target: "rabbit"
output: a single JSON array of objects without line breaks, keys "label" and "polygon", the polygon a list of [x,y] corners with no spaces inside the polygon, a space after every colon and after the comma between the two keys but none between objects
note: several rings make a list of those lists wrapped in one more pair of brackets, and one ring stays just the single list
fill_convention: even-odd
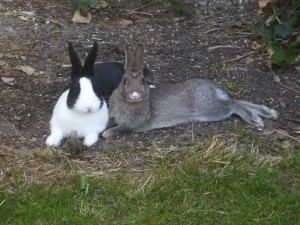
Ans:
[{"label": "rabbit", "polygon": [[[46,140],[47,146],[59,146],[63,138],[70,136],[71,132],[76,131],[79,138],[84,138],[84,145],[91,146],[97,142],[99,134],[105,130],[107,126],[109,118],[108,100],[109,96],[117,86],[122,77],[124,69],[123,67],[116,63],[104,63],[95,68],[94,65],[97,53],[97,44],[95,41],[86,59],[83,68],[79,58],[73,47],[71,41],[68,45],[68,50],[71,63],[72,63],[71,84],[70,88],[64,92],[59,98],[54,108],[52,117],[50,121],[50,127],[51,133]],[[97,77],[94,73],[98,73]]]},{"label": "rabbit", "polygon": [[[78,56],[73,47],[72,43],[70,41],[68,48],[71,65],[66,67],[72,67],[71,79],[72,81],[70,88],[63,93],[58,100],[54,108],[50,124],[51,135],[46,140],[46,145],[55,147],[59,146],[63,138],[70,136],[71,132],[76,131],[79,137],[84,137],[84,145],[91,146],[97,142],[99,134],[108,126],[108,117],[109,97],[120,82],[124,73],[124,63],[120,62],[99,62],[95,63],[97,52],[97,42],[95,42],[87,57],[83,67]],[[149,86],[151,86],[152,76],[152,71],[146,67],[143,67],[143,71],[149,82]]]},{"label": "rabbit", "polygon": [[240,116],[243,120],[252,125],[263,128],[264,124],[261,117],[275,119],[279,116],[276,111],[265,106],[255,104],[245,101],[233,99],[230,94],[212,81],[201,79],[192,79],[176,84],[170,84],[154,89],[150,89],[142,70],[143,64],[143,45],[140,43],[135,55],[129,52],[128,45],[125,46],[126,54],[125,72],[117,89],[115,89],[110,97],[110,119],[117,125],[107,130],[101,135],[105,138],[125,132],[139,132],[151,130],[159,128],[171,127],[180,124],[192,122],[206,122],[223,120],[228,118],[233,114]]}]

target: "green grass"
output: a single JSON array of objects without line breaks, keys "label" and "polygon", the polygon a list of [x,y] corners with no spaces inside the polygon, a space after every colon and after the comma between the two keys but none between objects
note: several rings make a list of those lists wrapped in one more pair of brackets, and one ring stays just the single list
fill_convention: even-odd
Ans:
[{"label": "green grass", "polygon": [[[192,147],[169,152],[155,159],[155,166],[143,172],[121,172],[111,173],[95,178],[86,175],[90,188],[87,193],[80,188],[80,175],[70,175],[63,183],[59,181],[40,184],[20,184],[13,186],[10,181],[9,185],[0,185],[0,224],[163,224],[300,224],[300,149],[294,149],[284,150],[277,146],[272,146],[276,151],[270,150],[269,153],[259,154],[261,146],[267,147],[257,140],[250,146],[229,138],[214,138]],[[247,135],[243,134],[241,138],[245,140]]]}]

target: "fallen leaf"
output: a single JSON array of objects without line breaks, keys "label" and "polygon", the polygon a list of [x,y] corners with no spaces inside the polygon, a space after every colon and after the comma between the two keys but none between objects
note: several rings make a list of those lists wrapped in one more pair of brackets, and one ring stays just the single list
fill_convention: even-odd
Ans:
[{"label": "fallen leaf", "polygon": [[13,85],[13,83],[15,79],[16,78],[8,77],[1,77],[1,80],[5,83],[11,85]]},{"label": "fallen leaf", "polygon": [[254,62],[254,59],[250,57],[245,59],[245,63],[248,65]]},{"label": "fallen leaf", "polygon": [[72,19],[72,22],[77,23],[90,23],[90,22],[92,18],[92,16],[90,12],[89,11],[86,17],[80,15],[80,11],[79,10],[75,10],[74,15]]},{"label": "fallen leaf", "polygon": [[258,3],[259,7],[262,8],[266,7],[269,2],[273,2],[269,0],[259,0]]},{"label": "fallen leaf", "polygon": [[297,134],[300,134],[300,130],[298,131],[293,131]]},{"label": "fallen leaf", "polygon": [[282,147],[285,149],[289,149],[293,147],[293,146],[290,141],[285,141],[282,143]]},{"label": "fallen leaf", "polygon": [[33,67],[29,66],[18,66],[14,69],[19,70],[24,72],[28,75],[32,75],[34,72],[35,71]]},{"label": "fallen leaf", "polygon": [[273,48],[269,48],[268,47],[267,52],[269,55],[270,58],[274,53],[274,52]]},{"label": "fallen leaf", "polygon": [[258,4],[260,8],[258,11],[259,14],[265,14],[273,11],[273,7],[274,7],[278,4],[272,0],[259,0],[258,3]]},{"label": "fallen leaf", "polygon": [[122,19],[118,19],[117,22],[117,24],[123,28],[125,28],[133,24],[133,21],[131,20],[129,20],[121,18]]},{"label": "fallen leaf", "polygon": [[261,62],[262,66],[264,66],[270,69],[272,68],[272,64],[270,60],[271,59],[262,59]]},{"label": "fallen leaf", "polygon": [[101,3],[98,3],[95,8],[99,10],[99,9],[103,9],[109,6],[109,5],[110,4],[105,1],[101,1]]},{"label": "fallen leaf", "polygon": [[274,134],[273,140],[282,140],[287,136],[289,135],[287,131],[285,130],[280,129],[278,130],[277,131],[275,135]]},{"label": "fallen leaf", "polygon": [[253,41],[251,45],[251,48],[255,50],[259,49],[263,46],[261,45],[255,41]]},{"label": "fallen leaf", "polygon": [[276,75],[275,76],[274,74],[273,79],[275,82],[280,83],[281,81],[280,77]]}]

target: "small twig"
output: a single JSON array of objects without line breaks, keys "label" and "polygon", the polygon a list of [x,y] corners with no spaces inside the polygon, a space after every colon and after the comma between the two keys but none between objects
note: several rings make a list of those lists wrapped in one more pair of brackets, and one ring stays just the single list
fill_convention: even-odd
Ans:
[{"label": "small twig", "polygon": [[208,47],[207,50],[210,51],[221,48],[239,48],[241,47],[230,45],[216,45],[218,46]]},{"label": "small twig", "polygon": [[140,14],[144,15],[153,16],[153,14],[144,12],[136,11],[132,10],[128,10],[126,11],[130,14]]},{"label": "small twig", "polygon": [[247,32],[236,32],[236,34],[241,35],[248,35],[246,36],[250,35],[253,35],[253,33]]},{"label": "small twig", "polygon": [[158,0],[151,2],[140,7],[133,9],[131,10],[134,11],[139,10],[146,7],[156,3],[159,2],[161,2],[161,0]]},{"label": "small twig", "polygon": [[6,200],[5,198],[0,204],[1,207]]},{"label": "small twig", "polygon": [[40,16],[36,16],[36,18],[47,21],[52,22],[52,23],[57,24],[63,27],[65,26],[61,23],[55,20],[54,20]]},{"label": "small twig", "polygon": [[252,52],[244,54],[244,55],[236,57],[236,58],[225,61],[226,62],[231,62],[236,61],[251,55],[255,53],[253,50]]},{"label": "small twig", "polygon": [[216,31],[223,29],[221,28],[213,28],[215,29],[211,29],[204,32],[204,34],[206,34]]},{"label": "small twig", "polygon": [[284,84],[280,81],[280,79],[274,72],[271,68],[269,68],[273,75],[273,78],[275,82],[279,84],[285,88],[289,90],[297,93],[300,94],[300,91],[294,89]]}]

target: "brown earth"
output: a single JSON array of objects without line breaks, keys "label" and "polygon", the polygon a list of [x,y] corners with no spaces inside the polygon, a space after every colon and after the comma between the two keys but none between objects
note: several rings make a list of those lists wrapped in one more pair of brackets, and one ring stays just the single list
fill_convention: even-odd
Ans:
[{"label": "brown earth", "polygon": [[[2,0],[0,6],[0,76],[5,79],[0,80],[0,145],[20,149],[31,149],[45,146],[45,140],[49,132],[49,123],[54,105],[59,96],[69,84],[69,71],[61,69],[62,64],[70,64],[65,43],[72,41],[75,45],[77,51],[83,60],[94,40],[98,40],[99,48],[98,61],[117,60],[124,60],[124,43],[128,42],[134,45],[142,43],[146,46],[145,61],[154,73],[155,85],[160,86],[166,83],[174,83],[193,78],[213,79],[229,90],[234,97],[266,105],[277,110],[279,114],[278,121],[265,120],[265,129],[259,130],[251,127],[236,117],[221,122],[189,124],[137,134],[124,135],[109,141],[101,139],[91,151],[110,147],[135,146],[188,146],[209,136],[225,133],[236,127],[262,135],[271,141],[278,128],[287,131],[292,138],[284,137],[292,145],[299,145],[300,115],[300,74],[296,69],[297,65],[285,65],[273,68],[273,72],[266,68],[263,63],[268,57],[251,49],[251,45],[254,40],[251,34],[251,23],[257,16],[257,3],[250,1],[226,0],[210,1],[205,5],[206,1],[192,0],[186,1],[196,12],[194,17],[188,18],[181,16],[173,6],[158,1],[145,7],[150,1],[107,1],[110,5],[104,9],[95,9],[91,11],[93,18],[90,24],[72,23],[71,1],[43,0],[22,1]],[[14,68],[27,65],[35,69],[34,73],[30,75]],[[274,74],[281,79],[281,83],[274,81]],[[7,78],[14,78],[9,85]],[[65,150],[65,144],[60,147]]]}]

